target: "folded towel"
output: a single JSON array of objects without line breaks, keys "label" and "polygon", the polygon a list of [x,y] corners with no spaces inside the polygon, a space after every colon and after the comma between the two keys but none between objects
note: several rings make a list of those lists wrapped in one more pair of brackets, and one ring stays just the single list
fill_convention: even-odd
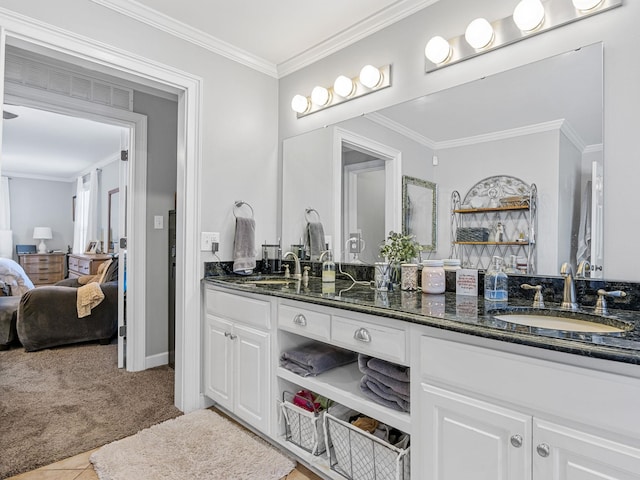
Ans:
[{"label": "folded towel", "polygon": [[234,244],[233,259],[234,257],[233,269],[234,273],[245,274],[251,274],[256,266],[255,231],[255,221],[253,218],[241,217],[237,217]]},{"label": "folded towel", "polygon": [[101,303],[104,298],[104,294],[101,289],[99,284],[96,281],[77,288],[77,308],[78,318],[82,318],[90,315],[92,309]]},{"label": "folded towel", "polygon": [[368,384],[366,380],[366,376],[360,380],[359,387],[363,394],[364,394],[375,403],[385,406],[394,410],[401,411],[409,412],[410,406],[408,402],[402,406],[396,401],[391,401],[384,398],[378,395],[372,391]]},{"label": "folded towel", "polygon": [[400,400],[399,405],[401,402],[408,403],[410,402],[410,396],[397,393],[387,386],[367,375],[364,375],[364,379],[367,384],[372,391],[383,398],[391,401],[395,401]]},{"label": "folded towel", "polygon": [[398,365],[373,357],[371,357],[367,362],[368,367],[373,370],[400,381],[409,382],[410,371],[409,367]]},{"label": "folded towel", "polygon": [[322,252],[326,250],[325,236],[322,223],[318,222],[309,222],[307,225],[307,241],[309,248],[311,261],[318,261]]},{"label": "folded towel", "polygon": [[383,374],[370,368],[367,364],[371,357],[360,354],[358,357],[358,366],[360,371],[364,374],[374,379],[378,382],[390,388],[395,392],[406,396],[410,396],[410,383],[407,381],[401,381]]},{"label": "folded towel", "polygon": [[357,361],[357,353],[351,351],[325,344],[319,343],[313,343],[302,346],[296,349],[282,352],[279,365],[301,376],[314,376],[334,368]]}]

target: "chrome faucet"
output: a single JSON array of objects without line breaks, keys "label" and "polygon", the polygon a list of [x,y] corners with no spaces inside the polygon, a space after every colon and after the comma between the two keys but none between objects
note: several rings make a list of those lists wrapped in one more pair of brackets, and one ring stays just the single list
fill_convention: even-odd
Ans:
[{"label": "chrome faucet", "polygon": [[293,277],[295,279],[301,279],[302,277],[300,263],[298,256],[293,252],[289,251],[284,254],[283,258],[284,260],[287,256],[292,255],[295,263]]},{"label": "chrome faucet", "polygon": [[591,267],[591,263],[587,260],[583,260],[579,263],[578,268],[576,274],[576,278],[585,278],[590,277]]},{"label": "chrome faucet", "polygon": [[571,266],[567,261],[561,265],[560,273],[564,278],[564,282],[563,301],[561,305],[561,309],[574,311],[578,310],[578,305],[576,301],[575,285],[574,284],[573,271]]}]

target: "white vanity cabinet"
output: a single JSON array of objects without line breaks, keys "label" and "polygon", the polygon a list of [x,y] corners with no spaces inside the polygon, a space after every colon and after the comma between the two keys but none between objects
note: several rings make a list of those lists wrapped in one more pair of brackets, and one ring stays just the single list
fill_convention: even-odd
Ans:
[{"label": "white vanity cabinet", "polygon": [[418,469],[424,472],[424,480],[595,480],[640,480],[640,414],[637,407],[640,391],[639,380],[520,356],[479,347],[426,337],[422,337],[420,358],[419,415],[421,451],[425,454],[418,458]]},{"label": "white vanity cabinet", "polygon": [[270,349],[271,303],[255,297],[228,293],[206,286],[205,293],[204,345],[204,378],[203,386],[205,395],[227,410],[261,431],[268,434],[270,430],[270,390],[272,370]]}]

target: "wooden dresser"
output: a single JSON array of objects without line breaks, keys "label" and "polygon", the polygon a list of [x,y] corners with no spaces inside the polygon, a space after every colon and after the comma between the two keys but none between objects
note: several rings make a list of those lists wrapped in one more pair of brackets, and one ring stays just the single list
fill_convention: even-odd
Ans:
[{"label": "wooden dresser", "polygon": [[68,265],[68,278],[76,278],[83,275],[93,275],[97,274],[98,267],[104,262],[113,258],[109,255],[101,254],[69,254]]},{"label": "wooden dresser", "polygon": [[64,261],[66,254],[62,253],[47,253],[45,254],[23,254],[19,255],[19,262],[35,286],[44,285],[50,285],[64,279]]}]

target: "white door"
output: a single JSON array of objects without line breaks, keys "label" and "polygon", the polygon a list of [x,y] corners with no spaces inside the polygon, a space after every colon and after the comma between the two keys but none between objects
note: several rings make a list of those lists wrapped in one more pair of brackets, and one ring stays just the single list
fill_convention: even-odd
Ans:
[{"label": "white door", "polygon": [[591,226],[591,254],[590,258],[592,267],[591,278],[604,278],[603,271],[604,260],[603,259],[603,242],[604,230],[603,211],[604,207],[603,182],[603,166],[601,161],[592,161],[592,169]]},{"label": "white door", "polygon": [[534,419],[533,428],[533,443],[534,447],[533,462],[534,480],[640,480],[640,450],[635,448],[549,422]]},{"label": "white door", "polygon": [[426,480],[531,480],[531,417],[505,408],[423,383],[420,391],[421,426],[425,441],[420,453],[423,459],[420,478]]},{"label": "white door", "polygon": [[233,379],[234,375],[233,354],[233,343],[231,339],[233,323],[221,318],[207,313],[205,320],[204,343],[204,393],[213,400],[233,412]]},{"label": "white door", "polygon": [[[127,346],[126,341],[126,323],[127,318],[126,305],[126,281],[127,271],[126,267],[127,257],[127,253],[126,242],[128,233],[127,230],[127,220],[126,216],[127,210],[129,181],[128,183],[128,162],[120,161],[119,166],[118,224],[117,229],[120,238],[115,239],[116,243],[114,250],[118,252],[118,368],[126,368],[126,361],[127,357],[126,350]],[[130,148],[130,131],[123,128],[121,136],[121,151],[129,152]]]},{"label": "white door", "polygon": [[270,335],[265,332],[241,325],[235,324],[232,339],[235,358],[235,400],[234,411],[238,416],[265,433],[269,432],[270,385],[269,364],[270,360],[269,345]]}]

